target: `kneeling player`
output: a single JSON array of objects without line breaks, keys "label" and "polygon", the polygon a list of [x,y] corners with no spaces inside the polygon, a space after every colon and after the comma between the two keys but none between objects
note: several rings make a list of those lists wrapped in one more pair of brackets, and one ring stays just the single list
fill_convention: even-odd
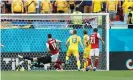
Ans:
[{"label": "kneeling player", "polygon": [[[40,67],[41,66],[40,63],[46,64],[49,63],[55,63],[55,67],[59,68],[57,69],[62,69],[61,66],[62,62],[58,60],[59,52],[58,48],[57,48],[56,44],[57,42],[59,46],[61,41],[54,39],[52,39],[52,35],[50,34],[48,34],[48,40],[46,44],[48,52],[49,52],[53,55],[51,56],[46,56],[35,58],[26,57],[18,55],[19,58],[22,58],[27,60],[31,60],[31,62],[37,62],[37,65],[33,65],[36,67]],[[22,63],[21,61],[21,63],[20,66]]]},{"label": "kneeling player", "polygon": [[84,41],[84,45],[85,47],[83,56],[84,60],[84,69],[85,71],[89,64],[90,65],[89,63],[88,65],[88,61],[91,45],[90,47],[89,40],[89,36],[86,34],[88,34],[86,30],[83,32],[84,38],[83,36]]},{"label": "kneeling player", "polygon": [[91,60],[91,58],[95,56],[95,60],[94,63],[95,61],[93,69],[95,71],[98,65],[99,53],[99,40],[101,40],[104,45],[104,42],[100,36],[99,32],[98,34],[98,29],[96,28],[95,27],[93,31],[94,33],[90,35],[90,40],[91,46],[90,55],[89,60],[90,58],[89,63],[90,65],[91,63],[92,58]]},{"label": "kneeling player", "polygon": [[[80,42],[81,47],[84,48],[82,43],[81,40],[80,36],[77,35],[77,31],[75,30],[73,30],[73,35],[71,35],[68,39],[66,43],[66,47],[68,48],[67,52],[66,57],[66,64],[68,64],[69,60],[69,58],[71,55],[72,54],[76,57],[78,70],[80,70],[80,62],[79,58],[78,45]],[[68,46],[68,44],[70,44],[69,47]]]}]

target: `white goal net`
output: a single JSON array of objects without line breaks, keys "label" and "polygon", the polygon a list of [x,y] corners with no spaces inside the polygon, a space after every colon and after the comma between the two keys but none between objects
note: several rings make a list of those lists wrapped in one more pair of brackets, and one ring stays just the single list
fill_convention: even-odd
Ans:
[{"label": "white goal net", "polygon": [[[103,13],[92,13],[88,14],[76,15],[68,14],[1,14],[1,26],[0,24],[1,30],[1,43],[6,47],[1,48],[1,70],[5,71],[10,70],[15,70],[16,65],[17,65],[20,60],[17,57],[18,54],[26,56],[37,57],[44,55],[46,55],[46,48],[45,44],[47,40],[47,34],[50,33],[54,36],[53,37],[58,39],[62,41],[62,43],[60,47],[60,54],[59,59],[64,62],[65,62],[65,57],[67,49],[66,50],[65,43],[67,39],[70,35],[69,30],[74,29],[76,29],[79,36],[83,39],[83,30],[87,30],[89,36],[92,32],[92,29],[97,27],[100,34],[105,42],[105,45],[102,45],[100,41],[100,57],[99,62],[98,69],[103,70],[109,70],[109,14]],[[62,68],[65,70],[75,70],[76,68],[76,62],[74,57],[73,56],[70,58],[72,62],[69,66],[65,67]],[[80,46],[79,49],[80,55],[80,59],[82,66],[81,66],[83,69],[83,51]],[[28,62],[27,62],[23,64],[24,68],[28,70],[29,69]],[[54,67],[50,66],[49,70],[53,70],[53,68]]]}]

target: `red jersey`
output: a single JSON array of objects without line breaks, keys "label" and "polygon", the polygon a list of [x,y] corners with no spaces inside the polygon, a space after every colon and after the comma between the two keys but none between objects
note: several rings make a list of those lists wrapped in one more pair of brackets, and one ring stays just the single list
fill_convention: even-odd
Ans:
[{"label": "red jersey", "polygon": [[99,48],[99,40],[100,36],[99,33],[94,32],[94,33],[90,35],[91,48],[91,49],[98,48]]},{"label": "red jersey", "polygon": [[56,40],[54,39],[50,39],[52,40],[48,40],[46,44],[47,45],[47,49],[48,47],[52,55],[57,54],[59,50],[58,49],[56,45]]}]

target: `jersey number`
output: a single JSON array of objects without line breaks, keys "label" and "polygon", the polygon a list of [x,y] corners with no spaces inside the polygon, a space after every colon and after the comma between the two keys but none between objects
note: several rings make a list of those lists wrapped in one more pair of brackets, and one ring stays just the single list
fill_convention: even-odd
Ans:
[{"label": "jersey number", "polygon": [[75,43],[77,42],[77,38],[72,38],[72,42]]},{"label": "jersey number", "polygon": [[91,37],[91,43],[94,44],[95,44],[95,37]]},{"label": "jersey number", "polygon": [[52,46],[55,51],[56,48],[56,44],[54,43],[52,43]]}]

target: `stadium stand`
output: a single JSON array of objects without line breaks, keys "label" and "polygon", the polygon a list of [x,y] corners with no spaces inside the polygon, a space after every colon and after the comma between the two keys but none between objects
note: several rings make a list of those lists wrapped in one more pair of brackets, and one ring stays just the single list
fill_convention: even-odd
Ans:
[{"label": "stadium stand", "polygon": [[[88,1],[86,0],[82,2],[82,0],[80,1],[68,0],[70,1],[63,0],[65,1],[53,0],[47,0],[49,1],[43,0],[26,0],[28,1],[23,0],[19,0],[21,3],[22,4],[18,3],[19,4],[15,3],[15,4],[19,5],[22,7],[22,12],[19,12],[16,13],[20,13],[24,12],[25,13],[33,13],[35,14],[39,12],[40,14],[43,13],[43,14],[46,13],[72,13],[74,12],[76,7],[79,7],[80,12],[85,13],[95,12],[97,13],[101,12],[99,13],[110,13],[110,18],[114,17],[113,18],[115,19],[110,19],[112,25],[110,26],[114,28],[120,27],[118,28],[124,27],[122,28],[127,28],[128,26],[127,19],[128,21],[128,8],[133,6],[133,1],[131,0],[123,0],[125,1],[118,0],[114,0],[114,2],[112,2],[108,0],[107,1],[105,0],[100,1],[96,0],[88,0]],[[14,0],[6,0],[8,1],[2,0],[1,5],[2,3],[1,7],[1,11],[3,11],[0,13],[11,13],[11,9],[8,7],[12,4],[11,3],[13,4],[13,1],[16,1]],[[12,6],[12,13],[14,13],[13,9],[13,5]],[[22,6],[23,5],[24,5],[23,7]],[[113,6],[115,7],[112,7]],[[23,8],[24,7],[24,10]],[[119,24],[121,25],[118,25]],[[116,26],[118,27],[115,27]]]}]

